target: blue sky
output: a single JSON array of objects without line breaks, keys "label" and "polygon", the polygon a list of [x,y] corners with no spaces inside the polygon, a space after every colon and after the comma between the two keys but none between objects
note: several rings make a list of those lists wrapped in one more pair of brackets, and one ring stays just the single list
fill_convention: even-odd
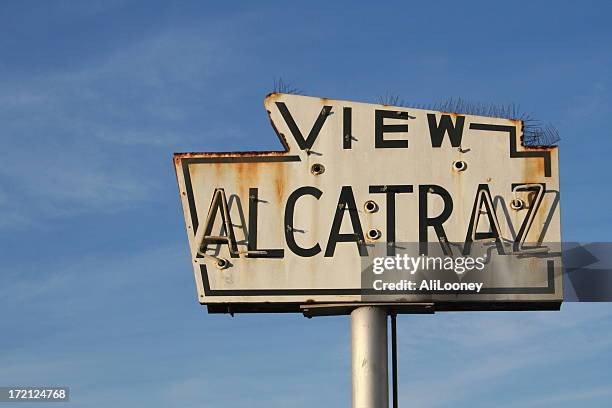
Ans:
[{"label": "blue sky", "polygon": [[[348,406],[350,402],[349,320],[345,317],[306,319],[299,315],[230,316],[209,314],[198,305],[171,156],[176,151],[279,149],[263,108],[263,99],[279,76],[311,95],[373,102],[389,92],[413,103],[432,103],[452,96],[485,103],[518,103],[523,110],[558,127],[562,138],[560,150],[562,227],[565,240],[609,241],[612,217],[609,207],[612,96],[612,5],[608,2],[529,2],[506,4],[489,2],[343,3],[232,2],[232,7],[216,2],[3,2],[0,6],[0,258],[0,385],[66,384],[72,387],[72,407],[273,407]],[[570,304],[555,313],[458,313],[399,317],[400,404],[418,407],[485,407],[493,401],[499,407],[607,407],[612,397],[612,308],[609,304]]]}]

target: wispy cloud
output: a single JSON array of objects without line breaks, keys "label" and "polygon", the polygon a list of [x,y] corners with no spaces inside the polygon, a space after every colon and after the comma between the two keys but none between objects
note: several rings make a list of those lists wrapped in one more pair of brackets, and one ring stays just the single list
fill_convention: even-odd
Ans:
[{"label": "wispy cloud", "polygon": [[101,212],[114,213],[154,199],[161,180],[151,174],[166,174],[171,152],[198,134],[188,126],[207,104],[203,102],[213,74],[218,71],[228,56],[219,45],[200,39],[197,33],[175,30],[159,32],[110,51],[94,62],[73,69],[51,70],[46,73],[19,74],[15,77],[5,76],[0,82],[0,122],[3,148],[0,152],[0,185],[4,199],[0,201],[0,210],[4,214],[0,226],[31,225],[46,219]]},{"label": "wispy cloud", "polygon": [[598,401],[602,403],[601,406],[607,406],[612,396],[612,388],[608,386],[603,387],[597,387],[565,392],[547,392],[542,395],[534,396],[527,398],[521,398],[517,401],[507,405],[497,405],[501,408],[533,408],[538,407],[547,408],[553,406],[558,406],[561,404],[572,406],[581,405]]},{"label": "wispy cloud", "polygon": [[[527,371],[539,370],[558,364],[587,359],[612,349],[612,340],[605,338],[595,338],[588,333],[595,327],[605,331],[612,316],[611,310],[582,304],[567,306],[565,311],[556,313],[544,312],[505,314],[435,316],[431,319],[413,322],[403,329],[400,321],[399,346],[401,351],[400,367],[407,367],[400,376],[400,390],[403,400],[408,400],[420,407],[439,407],[460,401],[473,402],[482,394],[503,389],[506,379]],[[433,345],[442,346],[444,349],[435,349]],[[601,322],[608,322],[602,328]],[[553,340],[562,338],[562,342]]]}]

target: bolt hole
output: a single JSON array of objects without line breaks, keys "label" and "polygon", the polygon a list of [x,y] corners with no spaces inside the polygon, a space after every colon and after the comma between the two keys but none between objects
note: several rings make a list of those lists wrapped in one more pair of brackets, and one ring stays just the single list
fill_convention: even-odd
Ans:
[{"label": "bolt hole", "polygon": [[371,240],[378,240],[382,235],[380,230],[376,229],[369,229],[367,233],[367,237]]},{"label": "bolt hole", "polygon": [[466,162],[462,160],[458,160],[458,161],[453,162],[453,167],[455,171],[462,171],[466,170],[467,166],[467,164]]},{"label": "bolt hole", "polygon": [[311,173],[315,175],[319,175],[325,172],[325,168],[322,164],[318,163],[316,163],[311,166]]},{"label": "bolt hole", "polygon": [[513,199],[510,203],[510,207],[514,210],[519,210],[524,208],[525,207],[525,203],[523,200],[519,199]]},{"label": "bolt hole", "polygon": [[228,267],[230,262],[225,259],[220,258],[220,259],[217,260],[217,267],[220,269],[224,269]]},{"label": "bolt hole", "polygon": [[365,202],[364,207],[366,211],[366,212],[371,213],[378,211],[378,204],[372,200],[369,200]]}]

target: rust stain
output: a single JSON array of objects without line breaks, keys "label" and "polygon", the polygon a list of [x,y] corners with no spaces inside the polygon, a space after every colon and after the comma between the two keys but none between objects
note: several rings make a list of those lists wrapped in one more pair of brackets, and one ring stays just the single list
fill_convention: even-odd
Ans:
[{"label": "rust stain", "polygon": [[229,172],[236,170],[236,178],[238,193],[243,200],[248,200],[248,192],[250,187],[258,187],[259,183],[261,164],[257,163],[236,163],[227,168]]},{"label": "rust stain", "polygon": [[275,188],[278,201],[278,202],[282,202],[284,195],[285,186],[286,182],[285,177],[285,166],[280,165],[275,173],[276,177],[275,182]]},{"label": "rust stain", "polygon": [[174,153],[174,157],[177,162],[182,159],[191,158],[219,158],[242,157],[248,156],[263,157],[278,157],[286,155],[289,152],[283,151],[240,151],[238,152],[188,152]]},{"label": "rust stain", "polygon": [[529,158],[527,159],[523,159],[521,164],[522,172],[522,182],[527,183],[533,183],[538,182],[543,175],[543,160],[540,158]]},{"label": "rust stain", "polygon": [[558,147],[557,145],[547,146],[525,146],[523,145],[523,141],[521,138],[521,144],[524,148],[526,150],[545,150],[552,151],[558,149]]},{"label": "rust stain", "polygon": [[277,99],[283,95],[280,93],[274,92],[270,92],[272,93],[268,93],[264,99],[264,103],[265,103],[269,100],[273,100]]},{"label": "rust stain", "polygon": [[[462,116],[466,116],[466,114],[463,114],[455,112],[443,112],[445,111],[439,113],[442,115],[449,115],[456,118],[457,117]],[[434,112],[436,112],[435,110]]]}]

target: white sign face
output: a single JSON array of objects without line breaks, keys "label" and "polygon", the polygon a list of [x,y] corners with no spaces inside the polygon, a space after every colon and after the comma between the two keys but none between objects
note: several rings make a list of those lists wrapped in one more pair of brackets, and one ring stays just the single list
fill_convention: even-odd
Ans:
[{"label": "white sign face", "polygon": [[[557,147],[523,147],[521,121],[283,94],[272,94],[265,98],[265,107],[286,151],[272,152],[191,153],[175,154],[174,160],[195,274],[199,300],[213,311],[299,311],[300,305],[369,302],[398,303],[433,303],[437,310],[558,308],[562,299],[560,256],[552,247],[560,242],[558,160]],[[485,271],[471,272],[455,268],[458,258],[469,258],[471,248],[489,246],[484,259],[461,262],[490,265]],[[440,275],[421,273],[428,257],[438,254],[442,262],[452,262],[450,278],[446,263]]]}]

